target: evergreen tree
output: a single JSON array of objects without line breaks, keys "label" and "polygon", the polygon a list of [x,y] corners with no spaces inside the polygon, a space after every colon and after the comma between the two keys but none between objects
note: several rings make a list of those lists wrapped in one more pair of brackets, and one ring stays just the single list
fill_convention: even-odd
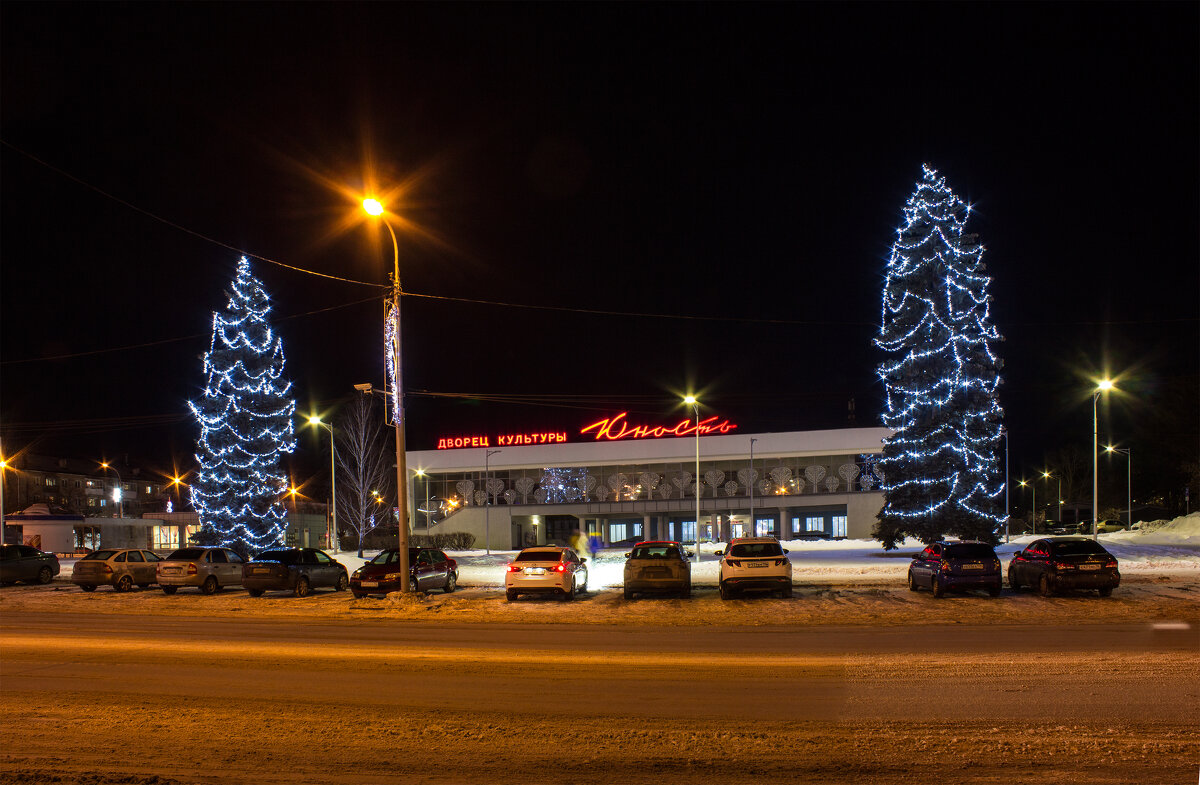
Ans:
[{"label": "evergreen tree", "polygon": [[287,487],[287,476],[281,465],[281,456],[294,450],[293,420],[295,403],[290,394],[291,384],[284,377],[285,362],[281,338],[273,332],[267,320],[271,305],[260,281],[253,277],[246,257],[241,258],[225,312],[214,312],[210,348],[204,356],[205,387],[200,401],[188,403],[200,427],[196,458],[199,464],[199,477],[192,487],[192,500],[201,524],[201,543],[226,545],[246,554],[282,544],[286,523],[285,510],[279,500]]},{"label": "evergreen tree", "polygon": [[889,549],[909,535],[929,544],[945,535],[996,542],[995,531],[1005,521],[998,502],[1005,486],[997,458],[1002,414],[996,395],[1002,363],[991,346],[1000,339],[989,314],[989,282],[976,236],[965,231],[970,209],[946,187],[945,179],[928,166],[904,210],[905,221],[892,248],[882,300],[881,328],[874,342],[886,355],[876,372],[887,388],[883,423],[896,433],[886,441],[878,467],[883,473],[885,501],[873,534]]}]

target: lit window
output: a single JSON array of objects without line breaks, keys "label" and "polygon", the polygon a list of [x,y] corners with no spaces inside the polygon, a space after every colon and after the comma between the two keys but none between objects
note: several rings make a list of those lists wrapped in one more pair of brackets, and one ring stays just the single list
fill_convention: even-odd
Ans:
[{"label": "lit window", "polygon": [[774,522],[772,518],[758,518],[756,521],[756,536],[762,537],[771,535]]},{"label": "lit window", "polygon": [[806,517],[806,530],[810,532],[815,532],[824,531],[824,517]]},{"label": "lit window", "polygon": [[626,539],[626,524],[622,523],[618,524],[610,524],[610,541],[614,542]]},{"label": "lit window", "polygon": [[833,528],[833,532],[832,536],[837,537],[847,537],[847,516],[833,516],[832,520]]},{"label": "lit window", "polygon": [[681,532],[680,541],[694,541],[696,536],[696,525],[695,521],[683,521],[681,525]]},{"label": "lit window", "polygon": [[57,480],[53,477],[45,477],[44,484],[48,487],[52,487],[56,486]]}]

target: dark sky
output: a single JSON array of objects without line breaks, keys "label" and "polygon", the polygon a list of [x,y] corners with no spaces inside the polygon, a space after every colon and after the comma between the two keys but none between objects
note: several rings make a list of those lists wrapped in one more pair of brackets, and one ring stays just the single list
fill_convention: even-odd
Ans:
[{"label": "dark sky", "polygon": [[[662,421],[689,388],[746,432],[845,426],[848,400],[855,399],[858,425],[877,425],[881,398],[870,339],[877,325],[884,267],[903,204],[928,161],[974,209],[972,227],[984,242],[1007,376],[1002,388],[1017,475],[1066,446],[1090,450],[1089,374],[1119,373],[1125,393],[1102,412],[1102,432],[1144,454],[1196,461],[1199,359],[1197,4],[669,4],[85,4],[4,4],[2,27],[3,319],[0,414],[4,448],[85,456],[129,452],[151,465],[190,461],[195,427],[181,415],[202,381],[199,357],[241,250],[293,266],[383,285],[392,255],[349,198],[368,182],[405,191],[393,208],[412,226],[399,236],[405,299],[404,349],[411,449],[431,448],[440,435],[532,428],[569,430],[623,408]],[[271,292],[301,410],[331,406],[360,382],[382,383],[379,288],[331,281],[258,260],[254,268]],[[469,396],[527,400],[553,395],[555,406],[483,401]],[[319,445],[303,434],[296,461],[317,460]]]}]

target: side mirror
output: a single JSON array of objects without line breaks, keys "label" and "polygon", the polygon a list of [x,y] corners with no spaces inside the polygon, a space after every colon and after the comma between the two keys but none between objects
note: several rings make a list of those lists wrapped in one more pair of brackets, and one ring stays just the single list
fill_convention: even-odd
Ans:
[{"label": "side mirror", "polygon": [[693,558],[695,554],[691,551],[685,551],[685,554],[688,559]]},{"label": "side mirror", "polygon": [[588,561],[587,558],[580,557],[580,564],[585,563]]},{"label": "side mirror", "polygon": [[630,558],[631,554],[632,553],[627,552],[623,555],[626,559]]},{"label": "side mirror", "polygon": [[789,550],[787,549],[782,549],[782,551],[784,554],[788,554],[789,552]]},{"label": "side mirror", "polygon": [[718,550],[714,552],[714,556],[720,557],[724,555],[724,551],[722,550]]}]

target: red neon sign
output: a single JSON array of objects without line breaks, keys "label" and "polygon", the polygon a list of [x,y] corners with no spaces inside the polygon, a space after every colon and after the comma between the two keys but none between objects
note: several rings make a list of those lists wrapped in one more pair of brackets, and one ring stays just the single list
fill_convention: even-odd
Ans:
[{"label": "red neon sign", "polygon": [[727,420],[718,421],[718,417],[714,415],[697,423],[686,419],[672,427],[639,425],[631,426],[625,420],[628,412],[623,412],[615,416],[598,421],[583,428],[579,433],[586,434],[595,431],[595,440],[615,441],[622,439],[633,439],[675,437],[728,433],[738,427]]}]

